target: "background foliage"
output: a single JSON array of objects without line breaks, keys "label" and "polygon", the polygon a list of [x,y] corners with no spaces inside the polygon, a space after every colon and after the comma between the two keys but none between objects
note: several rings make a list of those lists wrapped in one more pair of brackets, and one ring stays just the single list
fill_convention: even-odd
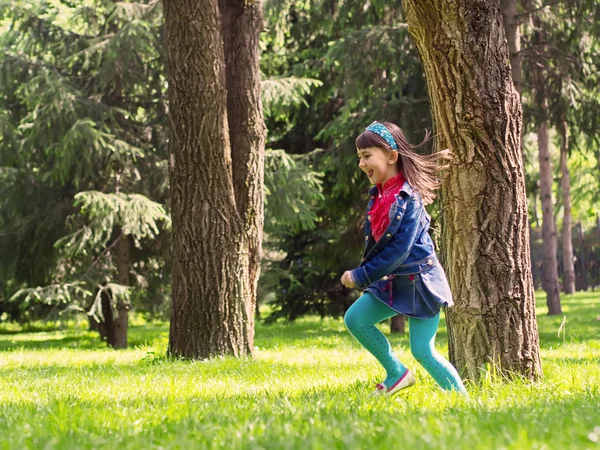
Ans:
[{"label": "background foliage", "polygon": [[[99,291],[110,285],[148,317],[167,317],[170,280],[166,83],[162,9],[158,0],[137,3],[96,0],[0,1],[0,319],[26,321],[55,315],[64,311],[90,311]],[[420,141],[431,124],[427,95],[420,62],[405,25],[401,8],[388,2],[276,0],[265,2],[266,29],[260,43],[263,101],[268,132],[265,168],[266,219],[265,248],[259,300],[272,302],[271,321],[281,317],[293,319],[308,313],[339,315],[353,300],[355,294],[339,285],[339,274],[359,264],[362,248],[362,225],[368,181],[357,169],[354,139],[373,120],[391,120],[405,129],[411,142]],[[537,63],[545,66],[553,127],[566,117],[572,141],[569,165],[571,172],[574,222],[580,224],[581,238],[573,239],[580,259],[587,257],[588,286],[600,283],[594,276],[600,260],[600,141],[598,137],[600,93],[598,89],[600,8],[593,1],[553,3],[547,6],[521,5],[523,73]],[[534,274],[540,211],[535,138],[527,134],[524,146],[532,228]],[[523,95],[527,133],[533,131],[539,109],[530,81],[525,80]],[[124,235],[131,249],[126,274],[130,282],[121,285],[114,247]],[[555,189],[558,193],[558,135],[554,134]],[[543,30],[546,45],[540,47],[533,38]],[[440,217],[437,203],[428,208],[434,218]],[[554,211],[560,219],[562,204],[558,200]],[[530,20],[534,8],[540,21]]]}]

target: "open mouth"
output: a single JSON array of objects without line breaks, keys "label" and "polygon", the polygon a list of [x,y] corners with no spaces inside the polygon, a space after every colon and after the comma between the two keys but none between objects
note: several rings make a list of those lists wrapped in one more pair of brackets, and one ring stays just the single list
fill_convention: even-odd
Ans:
[{"label": "open mouth", "polygon": [[367,172],[367,176],[370,178],[373,174],[374,172],[375,171],[371,170]]}]

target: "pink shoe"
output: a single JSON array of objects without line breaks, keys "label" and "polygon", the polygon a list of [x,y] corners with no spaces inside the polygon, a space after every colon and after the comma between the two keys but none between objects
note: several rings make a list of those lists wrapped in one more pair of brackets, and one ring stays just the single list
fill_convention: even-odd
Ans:
[{"label": "pink shoe", "polygon": [[393,385],[385,391],[384,395],[389,397],[393,395],[397,392],[403,389],[410,387],[415,384],[416,380],[414,376],[411,371],[407,369],[404,375]]}]

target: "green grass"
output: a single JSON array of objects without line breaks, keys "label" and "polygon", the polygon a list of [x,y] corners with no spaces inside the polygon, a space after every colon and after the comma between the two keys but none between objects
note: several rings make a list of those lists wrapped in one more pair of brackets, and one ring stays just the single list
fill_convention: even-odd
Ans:
[{"label": "green grass", "polygon": [[[372,358],[347,334],[341,320],[306,318],[292,324],[259,325],[256,334],[257,354],[255,360],[216,359],[208,362],[170,361],[163,358],[169,329],[165,323],[131,327],[130,334],[131,350],[111,351],[98,342],[95,334],[73,325],[57,330],[18,333],[5,325],[0,332],[0,449],[102,448],[137,449],[155,448],[342,449],[350,448],[547,449],[600,449],[600,320],[600,293],[587,293],[562,298],[563,308],[567,317],[566,338],[556,336],[563,317],[547,317],[542,295],[539,299],[538,317],[545,379],[534,383],[521,381],[501,382],[490,373],[479,386],[468,386],[472,397],[467,400],[439,390],[409,354],[407,336],[390,338],[404,363],[415,370],[418,384],[390,400],[368,396],[383,374]],[[438,337],[439,349],[446,353],[446,332],[443,322]]]}]

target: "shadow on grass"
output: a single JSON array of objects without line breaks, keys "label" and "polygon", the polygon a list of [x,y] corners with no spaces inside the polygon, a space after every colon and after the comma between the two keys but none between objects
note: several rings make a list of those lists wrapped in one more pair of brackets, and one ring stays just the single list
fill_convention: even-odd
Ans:
[{"label": "shadow on grass", "polygon": [[[564,315],[550,316],[543,314],[545,307],[545,297],[543,293],[537,293],[538,325],[541,349],[547,349],[562,344],[566,334],[566,343],[585,343],[596,339],[600,346],[600,293],[579,293],[561,298],[564,311]],[[331,318],[305,317],[292,322],[277,322],[268,326],[258,320],[256,328],[255,345],[262,349],[276,349],[284,347],[293,347],[335,349],[341,346],[358,345],[347,331],[341,318]],[[42,327],[27,332],[17,333],[5,330],[0,332],[0,351],[57,349],[64,348],[86,350],[95,350],[107,348],[106,344],[101,341],[97,333],[71,329],[61,330],[48,330]],[[169,327],[168,323],[129,326],[129,348],[150,345],[157,340],[167,340]],[[389,324],[384,322],[381,328],[389,339],[394,347],[408,349],[409,345],[408,334],[389,334]],[[436,341],[438,348],[443,349],[447,347],[447,335],[445,319],[441,319]],[[567,316],[566,327],[559,338],[558,331],[565,315]]]},{"label": "shadow on grass", "polygon": [[[236,382],[251,379],[253,384],[272,385],[273,378],[290,379],[296,374],[304,374],[309,373],[316,376],[324,370],[335,370],[340,366],[337,360],[320,360],[316,365],[313,357],[308,355],[304,358],[296,358],[293,363],[254,359],[239,359],[232,357],[211,360],[209,364],[201,361],[184,360],[147,356],[131,361],[79,361],[76,366],[69,362],[58,361],[40,366],[16,366],[9,368],[0,368],[0,376],[6,384],[14,380],[18,384],[21,380],[25,369],[29,378],[37,381],[48,381],[54,383],[68,383],[72,384],[76,381],[87,382],[91,380],[108,380],[112,383],[120,383],[118,379],[131,380],[140,377],[156,378],[156,382],[163,382],[166,374],[169,379],[175,377],[186,380],[191,377],[194,382],[220,382],[228,379]],[[372,386],[376,385],[374,380]],[[282,388],[286,386],[283,382]]]},{"label": "shadow on grass", "polygon": [[[341,341],[354,343],[355,341],[346,328],[341,318],[335,319],[331,318],[321,319],[314,317],[300,319],[290,323],[279,322],[274,324],[266,325],[258,323],[256,329],[256,339],[255,344],[261,348],[268,349],[286,346],[294,346],[328,348],[337,348]],[[406,326],[407,332],[403,334],[389,334],[389,322],[386,321],[378,325],[394,347],[398,346],[408,348],[409,344],[409,330],[408,321]],[[447,343],[447,332],[444,319],[442,317],[436,339],[437,346],[444,347]]]},{"label": "shadow on grass", "polygon": [[[42,331],[38,331],[34,333],[13,333],[0,335],[0,351],[30,350],[65,349],[96,350],[108,348],[107,344],[101,340],[98,332],[65,330],[66,331],[54,331],[48,332]],[[128,341],[129,348],[135,348],[141,346],[149,345],[157,339],[168,337],[168,325],[159,325],[129,326]]]}]

